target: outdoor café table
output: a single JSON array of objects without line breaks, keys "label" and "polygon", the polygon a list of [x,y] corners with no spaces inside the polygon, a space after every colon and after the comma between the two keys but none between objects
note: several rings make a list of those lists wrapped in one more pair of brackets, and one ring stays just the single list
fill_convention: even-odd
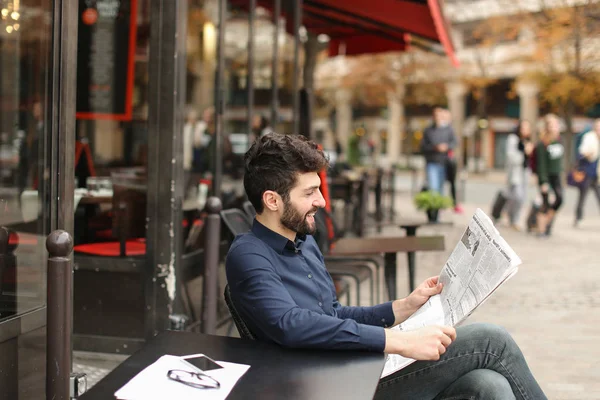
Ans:
[{"label": "outdoor caf\u00e9 table", "polygon": [[277,345],[242,339],[194,333],[167,331],[150,340],[142,349],[126,360],[79,399],[84,400],[113,399],[116,392],[138,373],[164,355],[187,355],[203,353],[217,361],[225,361],[250,365],[249,369],[236,384],[227,400],[246,399],[326,400],[339,399],[349,400],[372,399],[374,395],[385,360],[385,354],[355,351],[296,350],[283,348]]},{"label": "outdoor caf\u00e9 table", "polygon": [[335,242],[335,245],[330,254],[341,256],[384,254],[384,272],[390,300],[397,299],[396,282],[396,264],[398,252],[405,252],[414,255],[409,257],[409,263],[408,267],[409,277],[409,285],[410,291],[414,290],[415,284],[415,264],[414,253],[417,251],[436,251],[444,249],[444,243],[443,236],[427,236],[419,237],[406,235],[405,237],[379,237],[357,238],[343,238]]}]

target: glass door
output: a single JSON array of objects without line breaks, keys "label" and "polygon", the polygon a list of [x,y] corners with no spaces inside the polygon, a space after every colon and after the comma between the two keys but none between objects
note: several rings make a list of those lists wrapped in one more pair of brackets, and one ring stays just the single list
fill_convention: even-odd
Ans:
[{"label": "glass door", "polygon": [[73,129],[62,123],[66,100],[71,97],[65,88],[69,81],[62,78],[69,54],[74,54],[74,49],[66,51],[71,39],[61,40],[66,25],[62,22],[65,8],[62,0],[0,0],[0,400],[40,399],[45,397],[46,331],[46,277],[47,263],[46,238],[52,229],[65,228],[65,215],[73,212],[69,202],[64,202],[64,195],[73,184],[64,185],[64,166],[69,164],[68,141],[64,139]]}]

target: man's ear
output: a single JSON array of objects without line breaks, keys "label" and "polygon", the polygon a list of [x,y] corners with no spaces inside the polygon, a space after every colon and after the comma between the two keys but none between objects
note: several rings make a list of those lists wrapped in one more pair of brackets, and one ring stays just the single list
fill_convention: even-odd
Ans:
[{"label": "man's ear", "polygon": [[281,202],[281,198],[280,197],[276,192],[272,191],[265,191],[263,194],[262,198],[264,205],[264,207],[270,211],[274,211],[274,212],[279,210]]}]

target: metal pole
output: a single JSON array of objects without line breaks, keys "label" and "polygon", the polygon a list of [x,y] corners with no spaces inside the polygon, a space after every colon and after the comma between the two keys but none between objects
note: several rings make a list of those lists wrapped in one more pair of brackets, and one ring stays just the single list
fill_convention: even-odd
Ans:
[{"label": "metal pole", "polygon": [[281,12],[281,0],[274,0],[273,22],[274,26],[273,41],[272,73],[271,80],[272,97],[271,106],[271,125],[275,131],[279,120],[278,109],[279,105],[278,88],[279,62],[279,45],[278,41],[280,30],[279,20]]},{"label": "metal pole", "polygon": [[216,126],[215,133],[215,144],[216,148],[215,155],[215,169],[213,181],[213,195],[220,198],[221,194],[222,170],[223,168],[222,161],[224,126],[224,98],[223,79],[225,58],[224,45],[224,39],[226,18],[227,0],[219,0],[218,27],[217,60],[216,80],[215,101],[215,122]]},{"label": "metal pole", "polygon": [[382,230],[383,210],[383,177],[384,173],[383,168],[379,167],[377,170],[375,190],[376,215],[377,231],[379,234]]},{"label": "metal pole", "polygon": [[395,176],[395,169],[393,166],[390,168],[389,185],[389,194],[390,202],[389,217],[388,217],[390,222],[394,220],[395,214],[395,196],[396,192],[395,181],[396,183]]},{"label": "metal pole", "polygon": [[247,102],[248,110],[247,133],[248,137],[250,137],[252,133],[252,123],[254,111],[254,86],[253,82],[254,66],[254,44],[255,28],[256,0],[250,0],[249,5],[248,24],[249,22],[248,33],[248,37],[247,50],[248,54],[247,83]]},{"label": "metal pole", "polygon": [[215,334],[217,325],[218,285],[218,268],[220,251],[221,223],[220,212],[222,209],[222,204],[220,199],[216,197],[210,197],[207,201],[206,207],[207,213],[205,224],[204,273],[203,294],[202,333],[211,334]]},{"label": "metal pole", "polygon": [[293,23],[294,35],[294,51],[293,82],[293,128],[292,133],[295,135],[299,134],[300,110],[299,75],[299,66],[300,40],[299,31],[302,19],[302,0],[295,0],[294,3]]},{"label": "metal pole", "polygon": [[47,348],[46,371],[46,400],[70,400],[71,346],[72,318],[72,266],[69,256],[73,249],[73,240],[68,232],[61,230],[56,230],[49,235],[46,241],[46,247],[49,252],[47,278]]}]

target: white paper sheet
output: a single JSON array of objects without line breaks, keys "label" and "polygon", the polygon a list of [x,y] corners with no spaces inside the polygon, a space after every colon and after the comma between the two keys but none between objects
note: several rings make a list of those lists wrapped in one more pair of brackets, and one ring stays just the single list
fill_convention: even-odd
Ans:
[{"label": "white paper sheet", "polygon": [[182,400],[191,399],[222,400],[226,398],[236,383],[251,366],[247,365],[217,361],[223,368],[205,372],[220,383],[220,389],[202,389],[191,387],[167,378],[167,372],[174,369],[189,370],[176,356],[165,355],[142,371],[115,393],[115,397],[120,400],[152,400],[175,399]]}]

